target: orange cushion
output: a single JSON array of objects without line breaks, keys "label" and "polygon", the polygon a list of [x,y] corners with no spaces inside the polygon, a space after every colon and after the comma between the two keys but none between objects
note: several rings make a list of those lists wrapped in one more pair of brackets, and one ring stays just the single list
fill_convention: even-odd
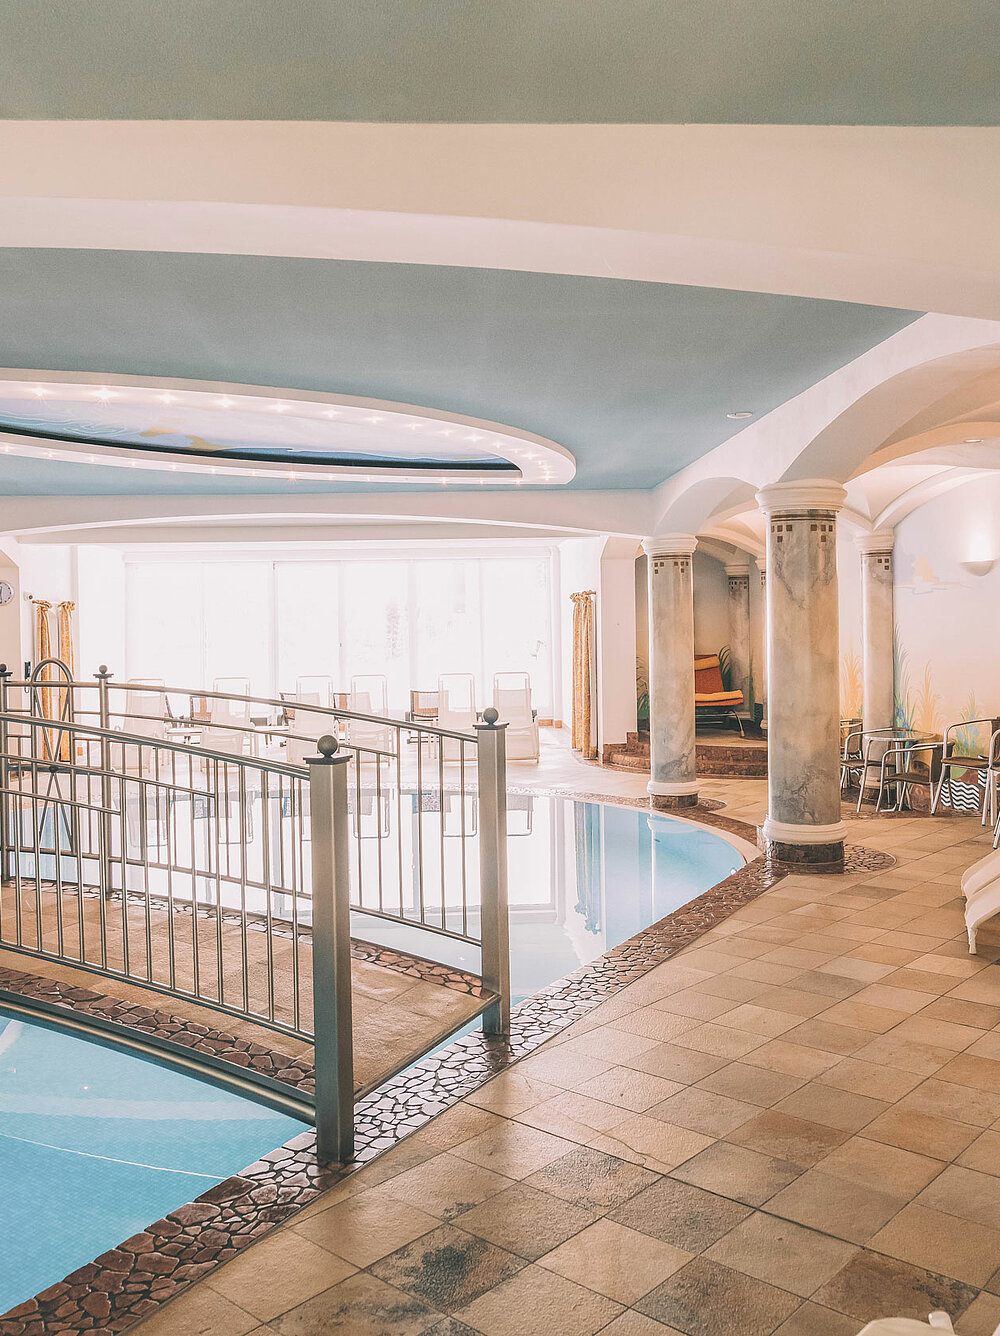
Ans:
[{"label": "orange cushion", "polygon": [[732,691],[719,690],[712,692],[695,692],[695,705],[735,705],[743,703],[743,694],[740,690]]},{"label": "orange cushion", "polygon": [[695,693],[713,693],[723,691],[724,686],[717,658],[712,665],[704,668],[695,668]]}]

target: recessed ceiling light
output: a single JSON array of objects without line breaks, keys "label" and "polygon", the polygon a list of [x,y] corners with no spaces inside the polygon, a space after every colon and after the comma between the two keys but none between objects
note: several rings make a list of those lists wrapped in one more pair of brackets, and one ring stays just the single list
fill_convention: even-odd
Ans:
[{"label": "recessed ceiling light", "polygon": [[162,403],[169,404],[175,402],[175,396],[169,393],[162,393],[158,397]]},{"label": "recessed ceiling light", "polygon": [[963,442],[967,444],[983,443],[984,438],[965,438]]},{"label": "recessed ceiling light", "polygon": [[754,415],[752,411],[748,410],[740,410],[738,411],[726,412],[727,419],[736,420],[749,419]]}]

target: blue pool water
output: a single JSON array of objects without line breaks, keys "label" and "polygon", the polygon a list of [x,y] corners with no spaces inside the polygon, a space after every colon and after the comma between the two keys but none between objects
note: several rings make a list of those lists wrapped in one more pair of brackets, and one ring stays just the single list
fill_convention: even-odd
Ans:
[{"label": "blue pool water", "polygon": [[[508,794],[508,868],[512,993],[515,1001],[525,999],[684,905],[746,863],[737,848],[718,833],[691,822],[641,809],[544,795]],[[413,927],[357,913],[352,914],[352,932],[357,936],[477,972],[480,966],[478,948]]]},{"label": "blue pool water", "polygon": [[1,1314],[249,1164],[304,1129],[300,1121],[133,1052],[0,1010],[0,1308]]}]

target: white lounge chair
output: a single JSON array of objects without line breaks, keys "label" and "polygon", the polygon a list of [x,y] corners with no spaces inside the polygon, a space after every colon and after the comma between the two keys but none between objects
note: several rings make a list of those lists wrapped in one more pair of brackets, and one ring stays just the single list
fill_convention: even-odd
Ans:
[{"label": "white lounge chair", "polygon": [[975,955],[977,930],[984,922],[1000,913],[1000,851],[993,851],[967,869],[962,878],[961,887],[966,900],[965,915],[970,953]]},{"label": "white lounge chair", "polygon": [[[438,678],[439,711],[437,723],[440,728],[459,733],[472,733],[477,720],[474,678],[469,674],[444,674]],[[463,745],[458,739],[443,739],[442,758],[447,761],[459,761],[462,755]]]},{"label": "white lounge chair", "polygon": [[[386,755],[377,757],[380,764],[383,758],[387,761],[396,750],[394,730],[388,720],[384,723],[373,720],[353,719],[349,720],[349,741],[351,746]],[[380,674],[351,677],[350,711],[365,715],[386,716],[388,712],[386,678]]]},{"label": "white lounge chair", "polygon": [[493,703],[498,712],[500,722],[507,723],[506,738],[506,755],[508,759],[539,761],[539,729],[537,719],[532,708],[530,680],[528,673],[506,672],[494,675],[493,692]]}]

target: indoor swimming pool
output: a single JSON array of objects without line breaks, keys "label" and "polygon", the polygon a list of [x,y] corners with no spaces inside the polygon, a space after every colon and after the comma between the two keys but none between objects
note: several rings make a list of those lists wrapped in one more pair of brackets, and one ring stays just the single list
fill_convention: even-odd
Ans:
[{"label": "indoor swimming pool", "polygon": [[[508,793],[508,885],[509,889],[512,1001],[522,1000],[595,958],[684,905],[744,865],[749,846],[690,821],[654,813],[648,809],[532,793]],[[352,935],[479,973],[479,952],[475,945],[358,912],[352,914]]]},{"label": "indoor swimming pool", "polygon": [[300,1121],[135,1052],[0,1008],[0,1179],[4,1186],[0,1223],[0,1314],[27,1299],[245,1167],[304,1129]]}]

